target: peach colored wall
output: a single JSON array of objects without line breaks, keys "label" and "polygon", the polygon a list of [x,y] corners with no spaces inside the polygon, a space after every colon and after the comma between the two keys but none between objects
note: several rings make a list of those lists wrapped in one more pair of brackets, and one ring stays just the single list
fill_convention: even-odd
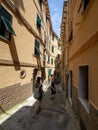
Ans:
[{"label": "peach colored wall", "polygon": [[[11,61],[16,60],[17,60],[20,62],[24,62],[29,64],[33,64],[37,65],[36,58],[31,54],[34,54],[35,44],[35,38],[27,29],[18,17],[12,12],[11,11],[2,1],[1,3],[12,16],[13,17],[13,21],[12,25],[16,34],[16,36],[13,36],[12,40],[10,41],[2,40],[2,38],[0,38],[0,59],[3,59]],[[23,84],[30,82],[32,77],[32,73],[34,68],[30,67],[21,67],[20,65],[20,69],[17,70],[16,71],[14,66],[10,66],[11,65],[7,66],[0,66],[0,88],[20,82]],[[23,1],[22,5],[20,7],[20,5],[22,1],[15,1],[15,5],[19,10],[20,12],[26,20],[27,20],[30,25],[35,31],[39,36],[39,34],[36,25],[36,15],[38,12],[38,11],[35,6],[32,0],[28,1]],[[25,69],[26,73],[26,77],[24,79],[20,79],[19,74],[20,76],[20,71],[23,69]],[[41,43],[40,48],[43,55],[43,46]],[[35,0],[38,7],[39,8],[40,8],[39,5],[36,0]],[[43,56],[42,55],[41,60],[43,60]],[[42,30],[42,36],[43,34],[43,28]],[[15,50],[17,51],[12,51]],[[14,60],[13,58],[14,55]]]},{"label": "peach colored wall", "polygon": [[[73,41],[69,48],[69,69],[72,70],[73,70],[73,81],[75,86],[78,87],[78,67],[82,65],[88,65],[89,67],[89,85],[90,89],[89,90],[90,102],[92,102],[98,109],[98,93],[97,95],[98,89],[98,79],[97,81],[98,73],[98,62],[97,58],[98,54],[98,45],[97,39],[98,35],[98,18],[97,20],[98,12],[98,0],[93,1],[93,0],[90,1],[87,8],[83,14],[82,15],[80,10],[79,14],[77,11],[79,7],[80,0],[78,1],[77,1],[73,14]],[[87,40],[88,42],[93,42],[94,38],[92,41],[89,41],[95,34],[96,36],[95,38],[97,41],[95,42],[83,51],[79,53],[77,53],[79,50],[83,49],[82,47],[84,44],[84,48],[89,43],[86,44]],[[76,53],[77,55],[73,55]],[[97,35],[96,33],[97,31]]]}]

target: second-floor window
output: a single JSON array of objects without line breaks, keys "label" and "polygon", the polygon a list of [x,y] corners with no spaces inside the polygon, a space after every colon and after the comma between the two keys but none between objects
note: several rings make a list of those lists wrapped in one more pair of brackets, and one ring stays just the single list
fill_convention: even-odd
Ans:
[{"label": "second-floor window", "polygon": [[53,66],[53,58],[51,58],[51,63]]},{"label": "second-floor window", "polygon": [[37,18],[36,23],[38,31],[39,30],[41,30],[41,19],[37,13]]},{"label": "second-floor window", "polygon": [[34,55],[36,56],[40,56],[38,55],[42,54],[40,50],[40,44],[35,38],[35,46]]},{"label": "second-floor window", "polygon": [[0,36],[3,37],[8,40],[11,40],[11,35],[16,35],[12,26],[12,17],[6,9],[1,5],[0,6]]},{"label": "second-floor window", "polygon": [[54,34],[52,32],[52,39],[54,42]]},{"label": "second-floor window", "polygon": [[48,63],[50,63],[50,56],[48,54]]},{"label": "second-floor window", "polygon": [[54,53],[54,46],[52,46],[52,53]]}]

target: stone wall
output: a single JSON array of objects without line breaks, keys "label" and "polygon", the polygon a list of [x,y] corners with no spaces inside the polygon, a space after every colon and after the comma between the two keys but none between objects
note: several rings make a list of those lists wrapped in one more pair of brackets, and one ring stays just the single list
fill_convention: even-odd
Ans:
[{"label": "stone wall", "polygon": [[87,130],[98,130],[98,109],[97,111],[91,103],[90,105],[90,115],[88,125]]},{"label": "stone wall", "polygon": [[6,88],[1,88],[0,91],[0,113],[1,113],[6,110],[20,102],[24,100],[32,95],[32,83],[31,82],[24,85],[21,85],[20,83],[5,87]]},{"label": "stone wall", "polygon": [[89,103],[89,112],[86,111],[86,110],[79,99],[78,98],[78,93],[77,89],[73,84],[73,88],[72,91],[73,89],[72,94],[72,107],[77,117],[80,124],[82,130],[98,130],[98,110],[96,110],[96,109],[93,105]]}]

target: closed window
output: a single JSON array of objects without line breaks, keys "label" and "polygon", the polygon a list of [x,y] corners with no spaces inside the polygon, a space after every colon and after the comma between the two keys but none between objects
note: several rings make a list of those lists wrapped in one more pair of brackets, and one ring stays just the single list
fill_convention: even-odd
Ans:
[{"label": "closed window", "polygon": [[52,53],[54,53],[54,46],[52,46]]},{"label": "closed window", "polygon": [[48,63],[50,63],[50,56],[48,54]]},{"label": "closed window", "polygon": [[51,75],[52,70],[50,69],[48,69],[48,76],[52,76]]},{"label": "closed window", "polygon": [[37,19],[36,23],[38,31],[39,30],[41,30],[41,19],[37,13]]},{"label": "closed window", "polygon": [[53,58],[51,58],[51,63],[53,66]]},{"label": "closed window", "polygon": [[54,42],[54,34],[52,32],[52,39]]},{"label": "closed window", "polygon": [[35,38],[35,46],[34,55],[36,56],[40,56],[38,55],[42,54],[40,50],[40,44]]}]

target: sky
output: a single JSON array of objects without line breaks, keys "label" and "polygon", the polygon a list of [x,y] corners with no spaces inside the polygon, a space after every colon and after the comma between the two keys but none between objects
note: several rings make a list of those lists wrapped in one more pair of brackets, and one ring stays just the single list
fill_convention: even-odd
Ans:
[{"label": "sky", "polygon": [[60,28],[62,16],[63,4],[64,0],[48,0],[50,12],[52,23],[53,29],[56,33],[58,36],[59,38],[60,36]]}]

